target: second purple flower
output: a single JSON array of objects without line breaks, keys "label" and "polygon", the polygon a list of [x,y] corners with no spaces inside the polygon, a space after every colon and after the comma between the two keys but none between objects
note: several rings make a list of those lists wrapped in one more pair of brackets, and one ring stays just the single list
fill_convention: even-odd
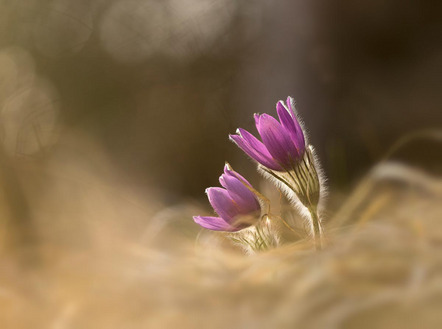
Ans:
[{"label": "second purple flower", "polygon": [[246,179],[232,169],[226,164],[224,171],[219,180],[223,188],[217,187],[211,187],[206,190],[209,201],[219,217],[199,216],[194,216],[194,221],[201,226],[210,230],[234,232],[245,228],[254,224],[260,218],[261,212],[261,207],[256,196],[251,192],[247,186],[252,187]]}]

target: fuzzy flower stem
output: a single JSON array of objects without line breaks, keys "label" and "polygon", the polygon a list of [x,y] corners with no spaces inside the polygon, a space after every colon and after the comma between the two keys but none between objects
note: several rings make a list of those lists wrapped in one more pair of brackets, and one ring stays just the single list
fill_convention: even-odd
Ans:
[{"label": "fuzzy flower stem", "polygon": [[309,147],[306,151],[301,161],[300,161],[290,169],[286,169],[284,174],[272,170],[261,166],[262,170],[276,179],[295,193],[301,204],[307,209],[311,230],[311,235],[314,241],[315,249],[318,250],[322,249],[323,232],[321,226],[320,217],[318,211],[318,205],[320,197],[320,187],[318,174],[316,170],[311,148]]},{"label": "fuzzy flower stem", "polygon": [[260,244],[259,243],[259,248],[262,248],[267,249],[268,247],[267,242],[266,244],[266,239],[264,237],[262,232],[261,234],[261,230],[258,224],[256,227],[256,230],[259,238],[258,240]]},{"label": "fuzzy flower stem", "polygon": [[308,207],[308,208],[312,221],[312,225],[313,229],[312,232],[316,250],[321,250],[322,248],[322,231],[320,221],[317,210],[315,207],[312,206]]}]

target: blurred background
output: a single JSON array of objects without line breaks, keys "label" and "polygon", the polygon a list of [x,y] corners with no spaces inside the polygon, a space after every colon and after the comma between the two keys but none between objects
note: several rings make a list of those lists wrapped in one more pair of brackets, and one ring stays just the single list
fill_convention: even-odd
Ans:
[{"label": "blurred background", "polygon": [[[200,196],[204,187],[216,181],[216,175],[226,159],[234,163],[246,162],[240,152],[228,142],[227,136],[239,126],[253,129],[252,112],[268,112],[273,114],[276,101],[290,95],[295,99],[332,184],[348,184],[373,164],[401,136],[415,130],[440,126],[442,119],[440,87],[442,83],[440,5],[433,1],[333,1],[326,4],[315,1],[291,1],[179,0],[81,1],[59,0],[50,1],[33,0],[27,1],[1,2],[1,52],[2,138],[5,150],[15,156],[33,156],[54,146],[66,130],[80,132],[99,143],[131,183],[160,189],[165,197],[172,200],[185,196]],[[37,134],[32,128],[38,126]]]},{"label": "blurred background", "polygon": [[[384,157],[400,139],[410,141],[394,153],[394,159],[437,177],[441,174],[442,82],[442,4],[437,1],[361,0],[357,1],[219,0],[0,0],[0,243],[2,252],[1,305],[9,305],[2,317],[10,327],[29,328],[30,323],[38,323],[43,328],[70,328],[68,320],[81,313],[81,300],[97,305],[84,295],[76,301],[70,287],[89,281],[85,278],[66,280],[103,257],[100,251],[111,254],[130,241],[144,247],[156,239],[163,249],[173,248],[162,240],[166,235],[179,246],[183,235],[194,239],[198,229],[191,219],[205,204],[204,188],[216,185],[225,160],[254,181],[260,181],[253,165],[227,138],[238,126],[255,132],[252,114],[256,112],[275,114],[275,103],[289,95],[294,98],[328,178],[331,212],[338,208],[364,175]],[[122,255],[99,264],[95,274],[113,270],[128,261]],[[138,328],[143,326],[115,320],[96,322],[109,328]],[[35,312],[29,319],[16,322],[16,316],[32,304]],[[165,317],[144,327],[163,327],[171,318]],[[174,223],[165,235],[161,235],[165,221]],[[77,322],[75,328],[89,328],[90,321]],[[145,262],[138,259],[132,263],[143,268]],[[38,303],[48,306],[45,312],[37,307]],[[164,306],[174,303],[165,297]],[[95,318],[93,311],[83,319]],[[26,276],[20,285],[14,280]],[[130,296],[137,293],[130,284]],[[62,299],[61,309],[53,308]],[[90,291],[91,286],[85,283],[84,290]]]}]

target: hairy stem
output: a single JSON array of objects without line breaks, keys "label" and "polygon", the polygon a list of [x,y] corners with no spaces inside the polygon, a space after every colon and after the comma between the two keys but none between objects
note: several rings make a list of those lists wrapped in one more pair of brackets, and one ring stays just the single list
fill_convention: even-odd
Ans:
[{"label": "hairy stem", "polygon": [[312,222],[312,233],[315,245],[315,249],[317,250],[321,250],[322,248],[322,232],[320,220],[316,207],[310,206],[308,209],[310,213]]}]

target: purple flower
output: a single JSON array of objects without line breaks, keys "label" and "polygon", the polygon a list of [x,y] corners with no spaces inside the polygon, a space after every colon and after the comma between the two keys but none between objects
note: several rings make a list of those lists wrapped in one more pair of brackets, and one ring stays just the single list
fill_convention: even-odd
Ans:
[{"label": "purple flower", "polygon": [[238,231],[249,226],[253,225],[260,216],[261,208],[257,198],[245,185],[252,187],[246,179],[234,171],[226,164],[224,171],[219,180],[223,188],[217,187],[209,187],[206,191],[210,203],[219,217],[195,216],[193,218],[196,223],[205,228],[212,230],[233,232]]},{"label": "purple flower", "polygon": [[277,171],[286,171],[291,170],[298,161],[302,158],[306,148],[304,135],[295,113],[293,99],[288,97],[286,107],[282,100],[277,103],[276,108],[280,123],[269,114],[255,114],[255,123],[262,140],[262,142],[244,129],[239,128],[236,135],[230,135],[230,139],[236,143],[246,154],[264,166]]}]

